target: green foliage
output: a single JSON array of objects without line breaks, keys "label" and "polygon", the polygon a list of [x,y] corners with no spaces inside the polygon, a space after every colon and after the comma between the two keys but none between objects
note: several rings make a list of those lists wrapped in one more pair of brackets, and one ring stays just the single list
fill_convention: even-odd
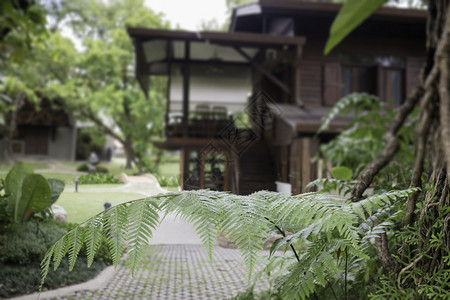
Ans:
[{"label": "green foliage", "polygon": [[76,155],[77,160],[87,159],[92,151],[97,153],[101,153],[105,145],[106,141],[106,134],[102,131],[95,127],[85,127],[87,128],[82,128],[78,130],[77,139],[76,146],[77,144]]},{"label": "green foliage", "polygon": [[[355,178],[358,177],[361,170],[379,154],[385,146],[384,134],[395,114],[395,110],[387,106],[374,96],[363,93],[361,94],[351,94],[339,100],[326,116],[320,129],[319,133],[329,126],[330,122],[339,114],[343,115],[352,114],[353,119],[343,131],[335,138],[327,144],[322,145],[320,149],[320,155],[325,161],[330,163],[335,166],[344,166],[352,170]],[[384,191],[390,190],[394,185],[397,189],[406,188],[411,174],[414,159],[412,145],[414,141],[414,128],[417,120],[416,113],[413,113],[403,127],[399,130],[400,142],[400,149],[389,165],[382,170],[376,178],[374,182],[377,190]]]},{"label": "green foliage", "polygon": [[[53,94],[63,99],[68,107],[75,115],[79,119],[90,121],[102,132],[111,136],[124,145],[128,169],[133,161],[140,170],[150,166],[146,158],[151,149],[150,140],[161,133],[163,126],[165,103],[164,99],[165,87],[165,78],[153,78],[148,100],[141,91],[134,75],[134,53],[133,44],[126,31],[127,26],[158,28],[168,28],[169,24],[160,16],[144,5],[144,1],[138,0],[111,1],[91,0],[74,0],[72,1],[63,1],[57,10],[52,13],[56,18],[55,27],[62,23],[71,28],[82,42],[85,50],[70,58],[72,50],[59,40],[52,44],[55,49],[68,53],[66,63],[68,70],[57,84],[52,83],[49,87]],[[98,137],[90,135],[95,141]]]},{"label": "green foliage", "polygon": [[[95,167],[95,172],[102,173],[108,173],[109,171],[108,167],[102,164],[97,164]],[[87,163],[83,163],[77,167],[77,171],[84,172],[89,172],[89,169]]]},{"label": "green foliage", "polygon": [[[409,245],[409,247],[401,246],[401,253],[394,253],[394,257],[398,263],[402,266],[402,269],[396,277],[391,274],[383,276],[370,295],[371,299],[401,298],[422,299],[448,299],[450,296],[450,250],[446,244],[446,237],[441,227],[448,219],[449,206],[444,206],[436,217],[432,212],[428,211],[423,217],[421,221],[405,228],[401,231],[392,231],[391,239],[398,245]],[[427,266],[428,273],[411,267],[425,263],[426,258],[431,258],[430,253],[434,252],[441,256],[443,264],[433,266]],[[407,284],[407,279],[413,279],[418,283],[416,289]],[[431,224],[427,227],[423,226],[429,220]],[[420,230],[425,231],[423,235],[416,233]],[[422,209],[421,204],[419,204],[418,212]],[[397,283],[400,282],[401,286]]]},{"label": "green foliage", "polygon": [[159,175],[155,175],[155,176],[157,179],[159,184],[163,187],[178,187],[179,185],[178,179],[177,176],[169,176]]},{"label": "green foliage", "polygon": [[331,173],[334,178],[338,180],[346,181],[350,180],[353,176],[353,174],[352,170],[348,168],[343,166],[338,166],[340,167],[335,167],[331,169]]},{"label": "green foliage", "polygon": [[34,213],[49,212],[49,208],[58,198],[64,188],[64,183],[55,179],[51,179],[47,180],[41,175],[33,173],[33,169],[28,165],[24,163],[18,163],[10,170],[5,179],[5,183],[4,187],[6,202],[6,213],[11,222],[23,222],[28,220]]},{"label": "green foliage", "polygon": [[14,61],[23,62],[27,55],[29,54],[33,44],[33,36],[38,36],[45,35],[46,31],[45,25],[46,21],[44,10],[36,1],[7,1],[0,1],[0,61],[9,59]]},{"label": "green foliage", "polygon": [[385,3],[388,1],[386,0],[347,0],[342,8],[339,12],[334,21],[330,29],[330,35],[325,47],[324,53],[327,54],[348,35],[366,19],[376,10]]},{"label": "green foliage", "polygon": [[117,183],[121,183],[116,176],[102,173],[92,173],[94,174],[81,175],[78,180],[79,184],[105,184],[112,183],[110,184]]},{"label": "green foliage", "polygon": [[67,232],[64,228],[58,227],[55,223],[51,222],[33,223],[35,222],[27,222],[25,223],[17,223],[0,235],[0,263],[6,264],[12,264],[25,265],[32,262],[41,260],[49,246],[50,246],[59,238]]},{"label": "green foliage", "polygon": [[[62,224],[51,221],[34,223],[36,222],[16,223],[7,228],[0,231],[0,297],[10,297],[14,295],[35,292],[39,286],[40,278],[40,262],[44,256],[48,248],[60,237],[68,232],[68,228],[73,228],[74,224]],[[73,272],[66,271],[60,272],[50,272],[49,276],[44,288],[56,288],[85,281],[93,277],[108,264],[109,254],[105,243],[103,242],[98,250],[93,266],[89,269],[84,265],[79,263],[75,265]],[[81,248],[80,255],[81,262],[86,260],[86,250]],[[69,261],[65,259],[60,264],[66,268],[69,266]]]},{"label": "green foliage", "polygon": [[[358,203],[348,203],[341,198],[324,193],[312,193],[288,197],[279,193],[262,191],[246,196],[239,196],[221,192],[203,190],[166,194],[128,202],[114,207],[90,219],[61,238],[48,250],[42,263],[42,273],[43,283],[53,259],[55,270],[64,256],[68,253],[69,261],[73,264],[83,243],[87,243],[87,254],[88,258],[95,254],[101,235],[106,236],[114,265],[117,265],[127,242],[130,256],[128,263],[133,273],[139,265],[139,261],[145,248],[152,236],[152,231],[159,223],[159,213],[172,213],[193,224],[211,260],[212,251],[219,233],[224,233],[232,239],[241,251],[247,268],[250,280],[257,264],[259,264],[258,254],[262,249],[263,239],[276,232],[279,234],[288,230],[294,232],[274,242],[268,263],[276,288],[282,292],[283,297],[305,298],[312,294],[318,286],[325,286],[328,278],[332,279],[344,271],[341,253],[346,253],[346,257],[365,259],[369,258],[365,251],[370,239],[365,236],[374,233],[370,230],[360,230],[360,226],[380,209],[398,202],[418,189],[409,189],[372,196]],[[286,255],[281,258],[274,255],[278,249],[284,249]],[[301,252],[289,252],[290,247],[297,247],[301,245]]]}]

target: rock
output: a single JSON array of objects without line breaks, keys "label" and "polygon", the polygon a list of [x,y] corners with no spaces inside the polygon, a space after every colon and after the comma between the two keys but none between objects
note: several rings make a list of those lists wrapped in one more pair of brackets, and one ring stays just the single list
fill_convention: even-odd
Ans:
[{"label": "rock", "polygon": [[94,165],[98,164],[100,161],[96,153],[95,152],[91,152],[89,157],[88,159],[88,163]]},{"label": "rock", "polygon": [[227,236],[223,233],[222,233],[218,236],[217,241],[217,245],[224,248],[235,249],[237,249],[237,245]]},{"label": "rock", "polygon": [[124,183],[156,183],[158,182],[155,176],[149,173],[137,176],[129,176],[124,173],[121,173],[118,177],[119,180]]},{"label": "rock", "polygon": [[51,206],[51,211],[52,209],[54,219],[59,222],[62,223],[66,223],[67,221],[67,214],[66,210],[62,207],[54,204],[54,205]]},{"label": "rock", "polygon": [[92,173],[96,172],[96,168],[95,165],[91,164],[92,163],[87,163],[88,172],[91,173]]},{"label": "rock", "polygon": [[118,175],[118,180],[124,183],[128,183],[129,181],[128,176],[124,173],[122,173]]}]

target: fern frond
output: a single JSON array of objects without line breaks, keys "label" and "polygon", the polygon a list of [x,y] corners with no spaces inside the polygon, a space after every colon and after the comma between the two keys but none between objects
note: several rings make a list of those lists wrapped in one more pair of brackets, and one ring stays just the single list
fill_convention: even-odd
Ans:
[{"label": "fern frond", "polygon": [[357,113],[360,108],[355,107],[358,105],[367,107],[375,105],[379,105],[380,101],[376,96],[370,95],[366,93],[354,93],[340,99],[330,110],[323,120],[322,119],[322,124],[317,133],[319,133],[328,128],[330,123],[337,115],[342,114],[348,114],[349,111],[355,108]]},{"label": "fern frond", "polygon": [[228,235],[241,251],[245,263],[247,267],[249,281],[255,267],[257,259],[257,254],[262,248],[262,240],[270,229],[269,222],[266,217],[266,213],[268,205],[264,198],[249,196],[233,196],[224,197],[222,202],[224,209],[227,213],[221,225]]},{"label": "fern frond", "polygon": [[228,193],[204,190],[194,191],[184,192],[174,197],[166,199],[165,204],[167,212],[173,212],[182,219],[192,224],[201,241],[210,261],[212,261],[212,255],[219,231],[220,223],[223,213],[221,205],[222,199],[228,195]]},{"label": "fern frond", "polygon": [[84,239],[83,228],[79,227],[76,227],[68,233],[66,241],[65,241],[68,246],[69,266],[69,271],[72,271],[76,261],[76,259],[78,255],[84,241]]},{"label": "fern frond", "polygon": [[88,267],[90,267],[94,259],[96,251],[97,251],[101,243],[103,237],[102,230],[102,216],[98,215],[86,221],[84,228],[84,232],[86,248],[87,256],[87,263]]},{"label": "fern frond", "polygon": [[352,203],[350,208],[354,211],[357,212],[359,216],[363,219],[365,219],[365,216],[361,216],[361,210],[364,209],[370,216],[376,210],[382,207],[387,204],[391,204],[393,200],[394,202],[400,199],[404,199],[408,197],[415,192],[421,190],[418,188],[411,188],[403,190],[396,190],[392,191],[382,194],[374,195],[358,202]]},{"label": "fern frond", "polygon": [[104,214],[104,230],[109,248],[111,252],[112,260],[116,268],[122,255],[124,250],[124,245],[126,240],[127,222],[127,209],[125,205],[121,205],[110,208]]},{"label": "fern frond", "polygon": [[68,246],[66,243],[67,238],[67,234],[66,234],[55,243],[53,249],[53,256],[54,266],[54,270],[56,270],[61,262],[63,257],[65,256],[68,250]]},{"label": "fern frond", "polygon": [[306,185],[306,189],[310,189],[311,188],[316,187],[320,189],[319,192],[322,193],[327,193],[333,191],[338,191],[340,195],[344,189],[344,196],[348,194],[351,191],[352,187],[350,184],[352,184],[355,182],[346,182],[332,178],[320,178],[315,180],[314,180],[309,183]]},{"label": "fern frond", "polygon": [[46,277],[48,274],[50,267],[51,260],[54,253],[55,245],[55,244],[48,249],[40,265],[41,267],[41,280],[40,284],[39,291],[41,291]]},{"label": "fern frond", "polygon": [[152,230],[155,229],[158,224],[159,219],[158,210],[159,209],[157,204],[149,199],[144,199],[144,200],[131,203],[128,207],[129,222],[128,231],[129,238],[128,243],[129,246],[128,251],[129,257],[127,262],[131,270],[132,276],[134,276],[135,272],[144,253],[145,248],[149,243],[149,241],[152,236]]}]

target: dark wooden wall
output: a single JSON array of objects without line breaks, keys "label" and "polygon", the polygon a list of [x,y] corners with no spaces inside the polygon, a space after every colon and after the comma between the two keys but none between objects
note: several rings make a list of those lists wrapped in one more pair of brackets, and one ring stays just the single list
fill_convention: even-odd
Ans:
[{"label": "dark wooden wall", "polygon": [[341,68],[340,53],[351,54],[382,56],[394,56],[404,58],[406,62],[405,75],[406,86],[405,89],[407,96],[418,83],[419,72],[424,60],[424,46],[423,41],[417,40],[362,39],[347,40],[335,49],[327,56],[322,55],[325,43],[325,39],[309,39],[303,49],[303,54],[300,66],[301,78],[299,83],[300,87],[300,94],[303,101],[306,106],[332,106],[341,96]]}]

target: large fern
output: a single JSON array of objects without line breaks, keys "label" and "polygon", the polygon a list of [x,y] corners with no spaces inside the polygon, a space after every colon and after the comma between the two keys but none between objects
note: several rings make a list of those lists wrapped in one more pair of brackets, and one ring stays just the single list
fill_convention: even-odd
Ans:
[{"label": "large fern", "polygon": [[[322,193],[310,193],[288,197],[279,193],[263,191],[246,196],[239,196],[227,193],[204,190],[183,192],[160,195],[133,201],[116,206],[91,218],[62,237],[48,250],[42,262],[42,285],[53,260],[55,271],[65,254],[69,255],[70,269],[74,265],[82,244],[86,244],[88,264],[92,263],[93,258],[99,246],[102,236],[106,237],[111,253],[114,265],[118,264],[127,244],[129,256],[128,263],[133,274],[139,266],[139,262],[152,236],[152,231],[159,225],[160,215],[171,213],[193,224],[210,258],[218,235],[223,232],[234,241],[242,253],[250,278],[258,262],[258,252],[262,250],[263,240],[273,232],[282,237],[273,244],[269,264],[277,286],[281,288],[286,297],[305,298],[313,292],[317,284],[324,286],[328,277],[332,277],[341,272],[339,254],[344,252],[352,257],[367,258],[363,248],[364,242],[364,233],[361,229],[362,224],[368,221],[375,214],[398,199],[406,197],[416,189],[400,191],[394,191],[381,195],[370,197],[358,203],[349,203],[339,197]],[[279,249],[286,250],[284,261],[273,255]]]}]

